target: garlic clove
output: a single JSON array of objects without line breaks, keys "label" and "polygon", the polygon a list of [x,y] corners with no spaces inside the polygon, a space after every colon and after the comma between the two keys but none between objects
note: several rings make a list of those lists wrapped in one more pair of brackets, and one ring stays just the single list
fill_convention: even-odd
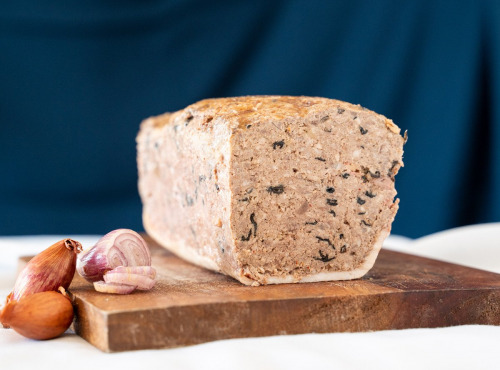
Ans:
[{"label": "garlic clove", "polygon": [[56,291],[61,285],[65,290],[69,287],[74,276],[76,267],[77,254],[83,249],[80,243],[71,239],[63,239],[43,251],[30,260],[17,279],[12,292],[8,301],[13,300],[18,300],[27,295],[48,291]]},{"label": "garlic clove", "polygon": [[71,324],[74,316],[73,307],[70,300],[58,292],[52,291],[46,291],[25,296],[17,301],[12,300],[6,305],[0,315],[0,320],[3,324],[7,325],[20,334],[28,338],[42,340],[55,338],[65,332]]},{"label": "garlic clove", "polygon": [[96,291],[104,293],[121,294],[128,294],[133,292],[136,288],[136,286],[132,285],[117,284],[111,283],[107,283],[104,281],[93,282],[94,287]]},{"label": "garlic clove", "polygon": [[155,284],[155,280],[147,276],[138,274],[117,272],[114,270],[107,272],[104,276],[104,281],[109,284],[109,283],[131,285],[136,286],[138,290],[148,290],[152,289]]},{"label": "garlic clove", "polygon": [[78,273],[88,281],[93,282],[103,280],[104,273],[119,266],[151,266],[151,257],[149,249],[146,242],[139,234],[132,230],[128,229],[117,229],[105,235],[97,242],[95,246],[81,254],[78,259],[77,266]]}]

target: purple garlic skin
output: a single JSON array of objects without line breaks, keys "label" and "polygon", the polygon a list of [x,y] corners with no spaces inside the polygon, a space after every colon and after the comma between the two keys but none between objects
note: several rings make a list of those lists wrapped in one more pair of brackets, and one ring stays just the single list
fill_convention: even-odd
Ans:
[{"label": "purple garlic skin", "polygon": [[117,229],[107,234],[100,239],[94,247],[80,254],[77,263],[77,271],[85,279],[90,282],[102,281],[105,273],[119,266],[151,266],[151,257],[149,249],[144,239],[135,231],[128,229]]}]

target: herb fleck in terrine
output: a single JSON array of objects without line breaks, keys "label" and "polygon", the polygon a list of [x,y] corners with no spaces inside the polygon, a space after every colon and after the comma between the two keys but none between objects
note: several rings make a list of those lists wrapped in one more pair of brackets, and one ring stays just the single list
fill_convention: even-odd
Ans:
[{"label": "herb fleck in terrine", "polygon": [[373,265],[384,240],[388,235],[398,207],[394,178],[402,164],[404,138],[400,134],[400,129],[389,119],[357,105],[324,98],[277,96],[251,96],[203,100],[180,111],[150,118],[143,122],[137,139],[138,149],[139,189],[143,205],[143,222],[147,233],[163,246],[188,261],[231,276],[245,284],[250,285],[353,279],[363,276]]}]

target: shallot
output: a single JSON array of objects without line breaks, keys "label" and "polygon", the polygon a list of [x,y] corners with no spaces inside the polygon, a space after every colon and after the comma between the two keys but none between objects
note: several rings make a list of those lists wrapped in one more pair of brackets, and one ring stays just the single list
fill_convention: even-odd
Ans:
[{"label": "shallot", "polygon": [[136,286],[131,285],[117,284],[106,283],[103,281],[98,281],[93,283],[94,287],[96,291],[104,293],[121,294],[127,294],[131,293],[135,290]]},{"label": "shallot", "polygon": [[155,280],[149,276],[144,274],[134,273],[127,271],[120,272],[115,269],[113,270],[109,271],[104,275],[104,281],[109,284],[120,284],[136,286],[138,290],[150,290],[155,284]]},{"label": "shallot", "polygon": [[77,241],[70,239],[63,239],[44,250],[29,261],[16,280],[12,293],[8,296],[8,301],[13,300],[19,300],[23,297],[32,294],[48,291],[55,291],[61,286],[67,290],[73,279],[77,261],[77,255],[81,252],[82,248],[81,244]]},{"label": "shallot", "polygon": [[77,267],[78,273],[88,281],[93,283],[95,290],[105,293],[122,294],[128,294],[136,289],[143,290],[150,290],[155,284],[156,271],[151,265],[151,256],[147,244],[141,236],[133,230],[125,229],[118,229],[107,234],[98,241],[96,245],[82,254],[78,260]]},{"label": "shallot", "polygon": [[136,274],[143,275],[148,277],[151,279],[155,279],[156,275],[156,271],[153,267],[149,266],[130,266],[132,267],[119,266],[109,272],[111,273],[115,273]]},{"label": "shallot", "polygon": [[55,291],[43,291],[37,293],[29,294],[22,297],[18,300],[13,300],[8,303],[0,314],[0,319],[4,325],[10,327],[20,334],[28,338],[42,340],[54,338],[65,332],[69,327],[73,321],[74,313],[72,303],[68,297]]},{"label": "shallot", "polygon": [[80,254],[77,264],[77,270],[80,275],[90,282],[102,281],[105,273],[119,266],[151,266],[151,256],[147,244],[141,236],[133,230],[125,229],[117,229],[107,234],[100,239],[94,247]]}]

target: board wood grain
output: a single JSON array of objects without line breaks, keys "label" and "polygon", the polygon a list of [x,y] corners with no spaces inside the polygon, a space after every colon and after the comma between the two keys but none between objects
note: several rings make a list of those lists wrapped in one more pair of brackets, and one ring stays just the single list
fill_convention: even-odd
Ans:
[{"label": "board wood grain", "polygon": [[76,333],[98,348],[107,352],[187,346],[221,339],[309,333],[348,332],[477,324],[500,325],[500,275],[493,273],[416,256],[385,250],[381,251],[375,265],[369,273],[360,280],[248,287],[241,284],[232,278],[200,268],[180,259],[148,239],[152,251],[153,265],[158,271],[157,285],[150,291],[144,292],[139,291],[123,296],[99,293],[77,274],[69,290],[76,310],[74,329]]}]

